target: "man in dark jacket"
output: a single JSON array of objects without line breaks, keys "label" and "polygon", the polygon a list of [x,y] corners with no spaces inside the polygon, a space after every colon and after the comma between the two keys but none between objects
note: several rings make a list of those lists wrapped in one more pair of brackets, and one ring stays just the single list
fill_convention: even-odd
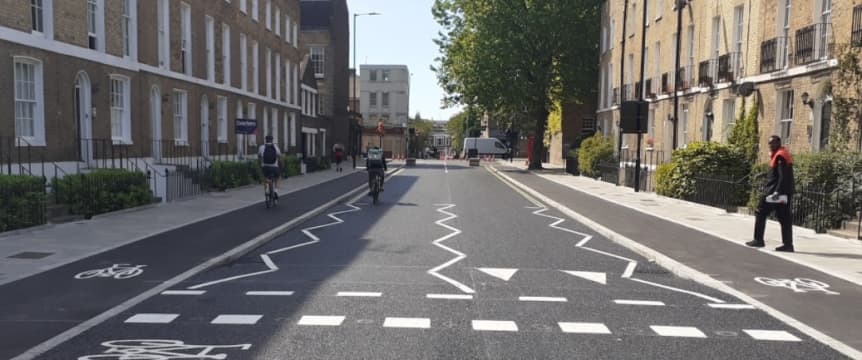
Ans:
[{"label": "man in dark jacket", "polygon": [[769,138],[770,158],[769,168],[766,181],[756,213],[756,220],[754,234],[754,240],[745,244],[753,247],[765,247],[764,234],[767,217],[774,211],[781,225],[782,239],[783,245],[777,248],[776,251],[787,252],[793,252],[791,204],[794,191],[793,162],[789,152],[782,146],[780,137],[774,136]]}]

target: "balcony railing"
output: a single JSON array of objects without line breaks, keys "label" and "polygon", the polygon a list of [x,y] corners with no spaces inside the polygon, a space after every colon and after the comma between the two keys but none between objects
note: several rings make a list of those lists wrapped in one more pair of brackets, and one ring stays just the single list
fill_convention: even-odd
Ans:
[{"label": "balcony railing", "polygon": [[730,82],[734,80],[734,70],[731,53],[719,56],[717,63],[717,82],[721,83],[724,82]]},{"label": "balcony railing", "polygon": [[714,85],[715,75],[715,71],[714,60],[704,60],[699,63],[698,68],[698,74],[699,72],[698,81],[698,85],[701,87],[708,87]]},{"label": "balcony railing", "polygon": [[851,30],[851,47],[862,47],[862,5],[856,5],[853,9],[852,22],[853,26]]},{"label": "balcony railing", "polygon": [[692,71],[692,67],[688,66],[684,66],[679,68],[676,79],[678,80],[679,90],[684,91],[689,89],[692,85],[693,79],[694,77]]},{"label": "balcony railing", "polygon": [[794,62],[797,65],[804,65],[816,61],[831,58],[834,44],[832,40],[831,27],[831,23],[817,23],[801,28],[796,31],[795,43]]},{"label": "balcony railing", "polygon": [[790,42],[788,37],[778,37],[762,42],[761,47],[761,58],[760,69],[761,73],[766,73],[785,69],[788,64],[788,60],[790,52],[789,46]]}]

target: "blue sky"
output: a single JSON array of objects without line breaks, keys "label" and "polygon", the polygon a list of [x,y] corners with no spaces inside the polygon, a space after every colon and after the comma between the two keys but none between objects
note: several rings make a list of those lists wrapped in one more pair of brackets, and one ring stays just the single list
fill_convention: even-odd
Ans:
[{"label": "blue sky", "polygon": [[351,26],[351,51],[350,66],[353,66],[353,13],[379,12],[383,14],[378,16],[360,16],[357,20],[357,66],[364,64],[390,64],[407,65],[413,75],[411,83],[410,117],[419,111],[425,119],[446,120],[460,110],[456,108],[441,109],[441,100],[444,93],[437,83],[436,75],[430,68],[438,54],[438,48],[432,41],[437,35],[440,28],[431,14],[431,8],[434,0],[348,0]]}]

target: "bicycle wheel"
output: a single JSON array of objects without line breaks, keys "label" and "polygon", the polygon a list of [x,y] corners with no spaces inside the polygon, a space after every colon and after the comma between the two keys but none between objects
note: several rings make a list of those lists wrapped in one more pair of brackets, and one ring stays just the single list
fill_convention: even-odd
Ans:
[{"label": "bicycle wheel", "polygon": [[267,209],[271,208],[272,204],[272,191],[270,185],[268,185],[266,189],[267,189],[265,196],[265,204]]}]

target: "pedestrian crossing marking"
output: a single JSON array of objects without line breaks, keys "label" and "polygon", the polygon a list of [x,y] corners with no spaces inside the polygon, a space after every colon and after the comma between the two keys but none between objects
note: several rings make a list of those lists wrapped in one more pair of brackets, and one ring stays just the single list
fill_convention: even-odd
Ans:
[{"label": "pedestrian crossing marking", "polygon": [[430,319],[426,318],[409,318],[387,317],[384,322],[383,327],[390,328],[411,328],[426,329],[430,328]]},{"label": "pedestrian crossing marking", "polygon": [[564,297],[541,297],[525,296],[521,296],[520,298],[519,296],[519,301],[528,302],[567,302],[567,299]]},{"label": "pedestrian crossing marking", "polygon": [[777,341],[790,341],[797,342],[802,340],[787,331],[756,330],[744,329],[743,331],[756,340]]},{"label": "pedestrian crossing marking", "polygon": [[477,331],[492,331],[513,332],[517,332],[518,328],[517,324],[513,321],[503,321],[481,320],[473,320],[472,325],[473,329]]},{"label": "pedestrian crossing marking", "polygon": [[606,273],[602,272],[573,271],[562,270],[562,272],[581,278],[595,282],[605,285],[607,284],[607,278]]},{"label": "pedestrian crossing marking", "polygon": [[611,334],[610,329],[605,325],[601,323],[577,322],[559,322],[558,324],[561,330],[565,333],[592,334]]},{"label": "pedestrian crossing marking", "polygon": [[472,300],[473,296],[472,295],[462,294],[428,294],[425,296],[429,299],[438,299],[459,300]]},{"label": "pedestrian crossing marking", "polygon": [[142,313],[132,316],[123,322],[127,323],[150,324],[168,324],[174,321],[180,314],[170,314],[148,313]]},{"label": "pedestrian crossing marking", "polygon": [[477,270],[492,276],[496,277],[505,281],[509,281],[512,277],[519,269],[501,268],[477,268]]},{"label": "pedestrian crossing marking", "polygon": [[254,325],[264,316],[260,315],[252,315],[230,314],[224,315],[219,315],[211,321],[211,324],[238,325]]},{"label": "pedestrian crossing marking", "polygon": [[654,325],[649,327],[657,334],[664,337],[677,337],[700,338],[706,338],[707,336],[701,331],[695,327],[679,326],[658,326]]},{"label": "pedestrian crossing marking", "polygon": [[349,292],[346,291],[342,292],[338,292],[337,295],[339,297],[381,297],[383,293],[379,292]]},{"label": "pedestrian crossing marking", "polygon": [[298,325],[309,326],[340,326],[346,318],[343,316],[303,316],[298,323]]}]

